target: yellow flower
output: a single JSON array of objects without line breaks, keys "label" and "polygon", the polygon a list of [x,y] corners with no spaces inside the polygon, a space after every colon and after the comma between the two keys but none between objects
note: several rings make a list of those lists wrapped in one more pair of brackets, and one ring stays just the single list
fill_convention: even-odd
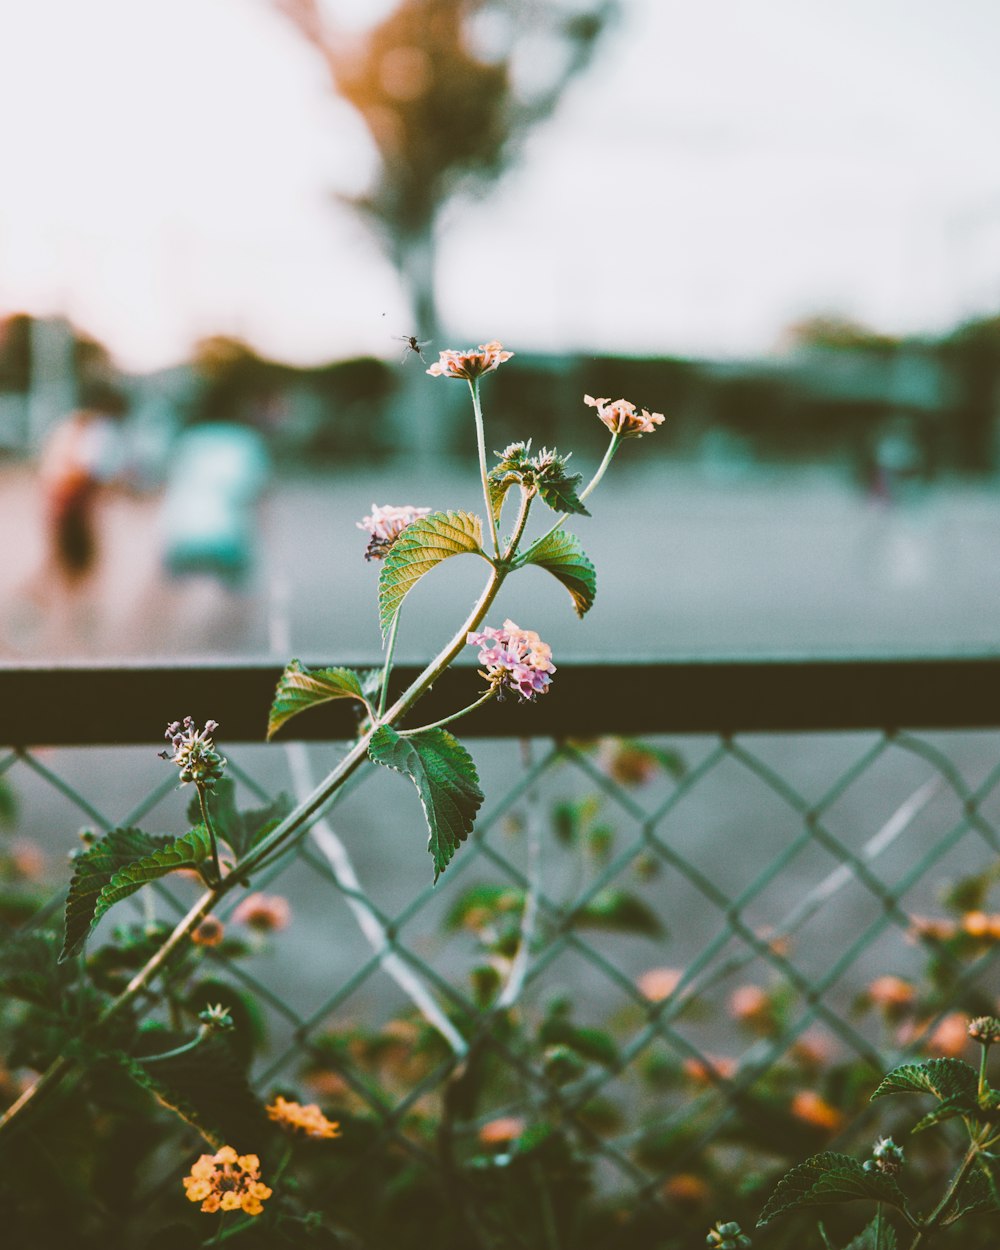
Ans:
[{"label": "yellow flower", "polygon": [[272,1190],[260,1181],[260,1161],[257,1155],[240,1155],[228,1144],[213,1155],[203,1154],[192,1166],[190,1174],[182,1179],[188,1201],[201,1202],[201,1211],[208,1212],[240,1210],[249,1215],[259,1215],[263,1209],[262,1202],[271,1196]]},{"label": "yellow flower", "polygon": [[340,1135],[340,1124],[326,1118],[317,1105],[313,1104],[305,1105],[277,1096],[273,1104],[266,1108],[269,1118],[288,1128],[304,1132],[306,1136],[316,1139],[334,1138]]}]

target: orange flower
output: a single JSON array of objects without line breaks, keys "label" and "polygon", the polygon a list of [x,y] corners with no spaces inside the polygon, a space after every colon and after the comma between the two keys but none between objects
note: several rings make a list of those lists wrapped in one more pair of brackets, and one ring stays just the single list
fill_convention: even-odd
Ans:
[{"label": "orange flower", "polygon": [[698,1175],[691,1173],[678,1173],[668,1179],[664,1184],[661,1192],[667,1200],[683,1207],[699,1207],[706,1203],[710,1195],[707,1183]]},{"label": "orange flower", "polygon": [[689,1058],[685,1059],[682,1066],[685,1074],[696,1083],[706,1085],[725,1080],[730,1080],[735,1076],[737,1069],[737,1061],[731,1057],[717,1056],[706,1056],[702,1058]]},{"label": "orange flower", "polygon": [[482,1125],[478,1134],[480,1142],[485,1145],[503,1145],[519,1137],[525,1130],[525,1122],[521,1117],[511,1116],[497,1118]]},{"label": "orange flower", "polygon": [[831,1132],[838,1130],[844,1123],[844,1115],[813,1090],[802,1090],[797,1093],[792,1100],[790,1107],[792,1115],[806,1123]]},{"label": "orange flower", "polygon": [[681,978],[681,971],[673,968],[654,968],[645,972],[638,977],[636,984],[641,994],[651,1002],[659,1002],[668,998],[675,990]]},{"label": "orange flower", "polygon": [[340,1136],[340,1124],[326,1118],[316,1104],[303,1105],[277,1096],[274,1102],[266,1108],[269,1118],[290,1129],[302,1131],[306,1136],[316,1139],[334,1138]]},{"label": "orange flower", "polygon": [[915,1000],[915,988],[908,982],[897,976],[888,974],[876,978],[868,985],[866,995],[871,1004],[889,1012],[896,1012],[908,1006]]},{"label": "orange flower", "polygon": [[213,915],[205,917],[191,934],[191,939],[195,944],[205,947],[215,947],[221,944],[224,936],[224,927],[221,921]]},{"label": "orange flower", "polygon": [[731,995],[729,1001],[730,1014],[734,1019],[759,1031],[769,1032],[774,1025],[774,1015],[771,1000],[766,990],[757,985],[747,984],[736,988]]},{"label": "orange flower", "polygon": [[260,932],[270,933],[287,927],[290,919],[290,908],[286,899],[280,896],[254,892],[243,899],[234,910],[231,918],[234,923],[240,923]]},{"label": "orange flower", "polygon": [[962,1054],[968,1043],[968,1016],[955,1011],[946,1015],[941,1019],[927,1040],[926,1049],[934,1055],[956,1058]]},{"label": "orange flower", "polygon": [[594,398],[585,394],[584,399],[585,404],[596,408],[600,419],[612,433],[621,437],[640,437],[645,434],[655,432],[656,427],[664,421],[664,415],[659,413],[651,413],[645,409],[638,412],[635,405],[623,399],[619,399],[613,402],[606,398]]},{"label": "orange flower", "polygon": [[440,352],[438,361],[431,365],[426,371],[429,375],[473,380],[484,374],[495,370],[498,366],[511,358],[514,353],[502,350],[502,344],[496,340],[478,347],[478,351],[471,349],[465,351],[445,350]]},{"label": "orange flower", "polygon": [[263,1210],[262,1203],[272,1195],[272,1189],[260,1182],[260,1163],[257,1155],[239,1156],[233,1147],[224,1146],[214,1155],[202,1154],[192,1167],[189,1175],[182,1179],[188,1201],[201,1202],[201,1211],[208,1212],[240,1210],[251,1216],[260,1214]]}]

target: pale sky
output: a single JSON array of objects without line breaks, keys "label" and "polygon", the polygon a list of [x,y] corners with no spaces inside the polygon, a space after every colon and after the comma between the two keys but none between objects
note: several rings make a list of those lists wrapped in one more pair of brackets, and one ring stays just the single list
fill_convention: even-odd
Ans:
[{"label": "pale sky", "polygon": [[[1000,5],[990,0],[625,0],[625,19],[566,98],[555,120],[532,136],[523,161],[484,201],[454,206],[443,223],[439,297],[453,347],[496,337],[521,350],[575,350],[737,356],[770,350],[788,321],[822,310],[854,316],[888,332],[934,332],[969,314],[1000,309],[1000,75]],[[360,222],[333,201],[332,192],[363,190],[373,162],[365,131],[349,107],[333,97],[318,58],[262,0],[0,0],[0,107],[4,121],[0,177],[0,311],[64,312],[108,344],[125,367],[146,368],[178,360],[199,335],[240,334],[266,354],[313,363],[363,351],[392,356],[391,335],[414,332],[397,279]],[[330,0],[330,9],[355,19],[388,7],[373,0]]]}]

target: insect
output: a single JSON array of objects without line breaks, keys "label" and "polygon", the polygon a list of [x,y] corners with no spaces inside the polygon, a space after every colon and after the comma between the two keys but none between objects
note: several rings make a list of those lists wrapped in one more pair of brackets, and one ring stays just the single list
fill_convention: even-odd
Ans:
[{"label": "insect", "polygon": [[426,364],[422,349],[430,344],[431,340],[418,341],[415,335],[393,336],[406,344],[401,361],[404,364],[410,352],[414,353]]}]

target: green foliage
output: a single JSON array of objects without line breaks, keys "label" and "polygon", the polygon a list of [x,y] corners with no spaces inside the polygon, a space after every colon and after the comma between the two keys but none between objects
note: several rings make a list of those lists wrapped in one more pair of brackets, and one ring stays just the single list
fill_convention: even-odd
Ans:
[{"label": "green foliage", "polygon": [[474,819],[483,799],[474,762],[463,746],[445,729],[437,728],[418,731],[403,737],[388,725],[382,725],[373,735],[369,745],[369,754],[374,761],[409,776],[417,788],[429,830],[429,849],[433,858],[436,880],[445,869],[460,844],[472,830]]},{"label": "green foliage", "polygon": [[850,1156],[833,1152],[823,1152],[809,1158],[787,1173],[780,1181],[760,1214],[757,1226],[763,1226],[778,1216],[797,1208],[865,1199],[889,1204],[901,1208],[905,1207],[905,1199],[894,1179],[878,1172],[865,1170],[859,1162]]},{"label": "green foliage", "polygon": [[894,1229],[886,1221],[881,1221],[876,1217],[866,1226],[864,1230],[847,1245],[844,1250],[897,1250],[898,1242]]},{"label": "green foliage", "polygon": [[449,557],[461,554],[475,554],[485,557],[482,548],[482,522],[478,516],[461,511],[436,512],[416,520],[407,526],[393,543],[383,562],[379,580],[379,612],[383,639],[387,638],[406,595],[423,575]]},{"label": "green foliage", "polygon": [[574,928],[587,928],[639,935],[654,938],[666,937],[666,931],[659,918],[646,903],[633,893],[613,887],[605,887],[572,913],[571,921]]},{"label": "green foliage", "polygon": [[[205,796],[216,834],[228,844],[239,860],[270,833],[291,809],[291,803],[286,795],[279,795],[274,801],[259,809],[238,810],[235,799],[236,787],[231,777],[222,777],[215,785],[214,791]],[[198,799],[194,797],[188,807],[187,816],[192,826],[198,825],[201,814]]]},{"label": "green foliage", "polygon": [[0,995],[39,1006],[49,1006],[68,980],[69,973],[62,974],[58,966],[58,938],[53,932],[41,930],[27,930],[13,935],[0,946]]},{"label": "green foliage", "polygon": [[553,452],[543,459],[545,453],[536,459],[537,468],[536,477],[539,496],[548,507],[557,513],[568,514],[590,515],[580,498],[578,492],[582,474],[568,474],[566,467],[567,457],[558,456]]},{"label": "green foliage", "polygon": [[190,1047],[181,1047],[168,1054],[136,1057],[120,1053],[114,1056],[133,1079],[198,1131],[215,1150],[226,1144],[262,1142],[267,1132],[267,1121],[260,1104],[251,1091],[244,1070],[227,1038],[213,1032]]},{"label": "green foliage", "polygon": [[538,1037],[543,1046],[564,1046],[582,1058],[614,1069],[620,1062],[619,1050],[612,1036],[607,1031],[588,1027],[578,1026],[563,1016],[556,1014],[543,1021]]},{"label": "green foliage", "polygon": [[366,704],[366,696],[362,675],[349,668],[339,667],[309,670],[294,658],[286,667],[279,681],[269,714],[267,736],[269,741],[278,730],[294,716],[310,707],[336,699],[351,698]]},{"label": "green foliage", "polygon": [[903,1065],[889,1072],[871,1096],[873,1100],[890,1094],[904,1092],[920,1092],[932,1094],[944,1103],[964,1104],[975,1110],[977,1106],[977,1074],[972,1067],[960,1060],[952,1058],[936,1058],[922,1063]]},{"label": "green foliage", "polygon": [[583,551],[579,540],[575,535],[560,528],[545,536],[533,544],[524,554],[521,562],[539,566],[550,572],[569,591],[576,614],[582,618],[593,604],[596,594],[596,572],[592,563]]},{"label": "green foliage", "polygon": [[182,868],[199,869],[211,856],[210,836],[204,825],[198,825],[185,835],[175,838],[153,836],[132,828],[113,830],[77,859],[65,908],[65,939],[59,960],[64,960],[78,952],[95,924],[114,904],[138,890],[143,885]]}]

